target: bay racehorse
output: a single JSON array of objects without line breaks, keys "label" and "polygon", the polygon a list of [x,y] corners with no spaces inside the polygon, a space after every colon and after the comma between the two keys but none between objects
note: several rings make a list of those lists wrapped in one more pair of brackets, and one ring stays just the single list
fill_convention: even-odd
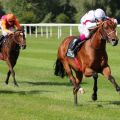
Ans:
[{"label": "bay racehorse", "polygon": [[20,50],[21,46],[23,50],[24,49],[26,48],[26,42],[24,33],[22,31],[18,31],[18,30],[16,31],[12,34],[9,35],[4,38],[1,48],[0,55],[0,60],[6,61],[7,64],[9,68],[5,82],[7,84],[8,84],[10,75],[12,74],[12,75],[14,82],[15,85],[18,86],[15,76],[15,72],[14,69],[13,69],[16,63],[20,52]]},{"label": "bay racehorse", "polygon": [[[81,89],[81,88],[80,84],[82,81],[83,75],[85,75],[87,77],[93,77],[94,81],[93,89],[92,100],[97,100],[97,85],[98,73],[100,73],[106,77],[114,86],[116,90],[116,91],[120,93],[120,88],[116,82],[114,78],[111,74],[111,70],[108,64],[108,56],[106,50],[106,43],[108,42],[115,46],[118,44],[118,38],[116,32],[116,24],[111,20],[105,20],[107,21],[103,21],[97,28],[96,26],[95,32],[91,37],[91,38],[84,43],[78,51],[75,58],[70,58],[66,56],[67,51],[69,44],[72,40],[76,38],[76,36],[70,36],[65,39],[62,42],[59,47],[58,50],[57,58],[55,66],[55,75],[60,76],[63,78],[66,74],[68,76],[74,87],[73,86],[74,103],[77,104],[77,93],[80,89],[82,93],[83,91],[83,89]],[[72,72],[72,70],[75,71],[75,76]]]}]

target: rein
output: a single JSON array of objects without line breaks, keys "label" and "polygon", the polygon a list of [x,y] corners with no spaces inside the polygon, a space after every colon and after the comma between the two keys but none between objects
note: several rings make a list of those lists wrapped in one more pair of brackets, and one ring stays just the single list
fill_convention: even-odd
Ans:
[{"label": "rein", "polygon": [[[99,48],[96,48],[94,47],[93,42],[94,42],[94,37],[93,37],[96,33],[97,32],[100,26],[97,26],[93,31],[96,30],[96,32],[93,34],[92,38],[90,39],[90,42],[93,49],[95,49],[98,50]],[[102,35],[100,34],[100,40],[102,38]],[[96,29],[97,29],[97,30]]]}]

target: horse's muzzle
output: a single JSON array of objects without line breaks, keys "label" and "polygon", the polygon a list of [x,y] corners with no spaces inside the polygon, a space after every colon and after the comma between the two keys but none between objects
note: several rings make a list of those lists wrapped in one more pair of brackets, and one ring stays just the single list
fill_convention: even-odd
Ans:
[{"label": "horse's muzzle", "polygon": [[112,39],[111,44],[113,45],[111,46],[116,46],[118,44],[118,40]]}]

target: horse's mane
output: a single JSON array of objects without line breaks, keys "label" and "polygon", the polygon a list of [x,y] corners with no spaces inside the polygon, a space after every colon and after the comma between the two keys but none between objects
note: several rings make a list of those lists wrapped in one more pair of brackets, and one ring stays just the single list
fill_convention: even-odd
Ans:
[{"label": "horse's mane", "polygon": [[5,47],[6,45],[8,48],[13,41],[16,46],[16,48],[21,48],[19,46],[15,41],[15,35],[17,32],[22,32],[20,30],[16,30],[14,33],[14,34],[11,34],[6,36],[3,41],[2,48],[5,44]]}]

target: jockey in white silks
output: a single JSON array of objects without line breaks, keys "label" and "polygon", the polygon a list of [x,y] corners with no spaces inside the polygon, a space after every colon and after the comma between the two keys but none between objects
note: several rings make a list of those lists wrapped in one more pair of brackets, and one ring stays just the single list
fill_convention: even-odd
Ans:
[{"label": "jockey in white silks", "polygon": [[[90,37],[91,33],[90,31],[95,28],[96,28],[97,25],[100,24],[101,21],[107,19],[109,19],[108,15],[107,17],[105,13],[102,9],[98,8],[100,9],[92,10],[89,11],[81,18],[80,23],[82,24],[79,24],[78,29],[78,30],[80,33],[80,38],[78,39],[76,39],[72,42],[74,43],[72,47],[69,49],[68,50],[67,56],[74,58],[75,56],[74,54],[76,46],[78,45],[78,43],[87,39]],[[117,24],[117,20],[115,19],[113,19],[116,24]]]},{"label": "jockey in white silks", "polygon": [[99,8],[100,9],[92,10],[91,10],[82,17],[80,21],[81,24],[78,26],[78,30],[80,33],[80,39],[81,41],[89,38],[90,36],[90,30],[95,28],[97,25],[98,23],[99,25],[99,21],[101,21],[110,18],[106,16],[104,11],[103,10]]}]

